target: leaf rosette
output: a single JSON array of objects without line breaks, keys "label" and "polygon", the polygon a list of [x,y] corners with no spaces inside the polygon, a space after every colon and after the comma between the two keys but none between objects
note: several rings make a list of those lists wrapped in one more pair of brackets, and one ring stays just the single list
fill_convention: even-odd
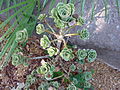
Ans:
[{"label": "leaf rosette", "polygon": [[38,24],[36,27],[36,33],[39,34],[43,33],[45,30],[44,25],[42,24]]},{"label": "leaf rosette", "polygon": [[59,88],[60,84],[59,85],[58,81],[55,81],[51,82],[52,86],[56,88]]},{"label": "leaf rosette", "polygon": [[39,67],[38,67],[36,71],[37,71],[38,74],[44,74],[48,73],[50,69],[49,65],[43,65]]},{"label": "leaf rosette", "polygon": [[45,49],[50,46],[50,40],[49,39],[45,34],[42,39],[41,37],[40,44],[43,48],[44,49]]},{"label": "leaf rosette", "polygon": [[51,46],[47,49],[49,55],[51,56],[56,55],[58,54],[59,50],[58,49]]},{"label": "leaf rosette", "polygon": [[65,61],[69,61],[69,60],[74,58],[74,55],[72,49],[65,48],[61,51],[60,55]]},{"label": "leaf rosette", "polygon": [[72,71],[75,71],[76,67],[73,63],[70,67],[71,72]]},{"label": "leaf rosette", "polygon": [[88,57],[87,61],[89,62],[93,62],[96,58],[97,56],[97,52],[95,50],[91,49],[88,53]]},{"label": "leaf rosette", "polygon": [[65,27],[65,23],[66,24],[72,21],[73,19],[72,15],[74,14],[75,9],[74,4],[70,3],[66,4],[62,3],[58,3],[56,7],[57,8],[54,8],[51,10],[52,18],[54,18],[54,20],[57,26],[61,28]]},{"label": "leaf rosette", "polygon": [[28,41],[28,33],[26,29],[16,32],[16,39],[14,39],[18,42],[22,42],[21,43],[26,41],[27,39]]},{"label": "leaf rosette", "polygon": [[92,73],[90,72],[84,72],[83,75],[86,81],[92,79]]},{"label": "leaf rosette", "polygon": [[77,25],[82,26],[84,23],[84,19],[82,17],[78,17],[80,18],[77,18]]},{"label": "leaf rosette", "polygon": [[16,66],[20,64],[21,64],[22,58],[22,56],[18,54],[14,53],[12,56],[12,64]]},{"label": "leaf rosette", "polygon": [[87,50],[83,49],[79,49],[77,52],[77,56],[79,60],[82,60],[86,58],[87,56]]},{"label": "leaf rosette", "polygon": [[45,14],[40,14],[38,18],[38,20],[42,21],[48,16]]},{"label": "leaf rosette", "polygon": [[89,36],[90,34],[87,29],[82,29],[84,30],[78,31],[78,33],[80,37],[80,39],[84,40],[89,39]]},{"label": "leaf rosette", "polygon": [[70,84],[67,88],[67,90],[77,90],[76,86],[74,84]]}]

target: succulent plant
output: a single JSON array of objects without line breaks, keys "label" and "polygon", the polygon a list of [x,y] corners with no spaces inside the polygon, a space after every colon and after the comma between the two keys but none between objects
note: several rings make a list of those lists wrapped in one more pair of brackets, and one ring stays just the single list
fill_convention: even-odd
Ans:
[{"label": "succulent plant", "polygon": [[77,54],[78,59],[80,60],[84,60],[87,56],[87,51],[84,49],[78,49]]},{"label": "succulent plant", "polygon": [[85,60],[83,59],[79,60],[76,61],[80,64],[85,64]]},{"label": "succulent plant", "polygon": [[88,60],[88,62],[92,62],[96,59],[97,55],[96,51],[92,49],[90,51],[89,49],[88,56],[87,62]]},{"label": "succulent plant", "polygon": [[87,29],[82,29],[84,30],[78,31],[78,33],[80,37],[80,39],[84,40],[89,39],[89,34],[90,34]]},{"label": "succulent plant", "polygon": [[21,43],[26,41],[27,39],[28,41],[28,33],[26,29],[23,29],[23,30],[16,32],[16,36],[15,41],[17,42],[21,42]]},{"label": "succulent plant", "polygon": [[40,74],[45,74],[50,71],[48,70],[50,69],[48,65],[43,65],[37,68],[37,73]]},{"label": "succulent plant", "polygon": [[36,77],[35,77],[32,75],[28,75],[27,78],[26,82],[29,82],[31,84],[35,82],[36,81]]},{"label": "succulent plant", "polygon": [[69,84],[69,87],[68,85],[67,90],[77,90],[76,86],[73,84]]},{"label": "succulent plant", "polygon": [[44,49],[45,49],[50,46],[50,42],[51,43],[49,39],[46,35],[45,36],[44,34],[42,39],[41,37],[40,44],[43,48]]},{"label": "succulent plant", "polygon": [[61,28],[64,28],[66,26],[64,25],[72,21],[73,19],[72,15],[74,14],[75,9],[74,4],[70,3],[66,4],[62,3],[58,3],[55,9],[54,7],[51,11],[52,18],[54,18],[54,20],[57,26]]},{"label": "succulent plant", "polygon": [[90,72],[85,72],[83,73],[85,80],[89,80],[92,79],[92,73]]},{"label": "succulent plant", "polygon": [[56,55],[58,54],[59,50],[58,49],[51,46],[47,49],[49,55],[51,56]]},{"label": "succulent plant", "polygon": [[78,84],[78,80],[75,78],[74,77],[72,81],[74,84]]},{"label": "succulent plant", "polygon": [[65,48],[61,51],[60,55],[65,61],[69,61],[69,60],[74,58],[74,55],[72,49]]},{"label": "succulent plant", "polygon": [[59,88],[60,84],[59,85],[58,81],[54,81],[51,83],[53,87],[58,88]]},{"label": "succulent plant", "polygon": [[53,73],[51,72],[47,72],[45,75],[45,79],[49,80],[53,78]]},{"label": "succulent plant", "polygon": [[77,25],[82,26],[84,23],[84,19],[82,17],[78,17],[80,18],[77,18]]},{"label": "succulent plant", "polygon": [[22,59],[23,59],[21,55],[14,53],[12,56],[12,64],[16,66],[21,64]]},{"label": "succulent plant", "polygon": [[84,88],[90,88],[91,86],[91,84],[90,83],[86,81],[85,83],[84,81]]},{"label": "succulent plant", "polygon": [[76,67],[73,63],[70,67],[71,72],[72,71],[75,71]]},{"label": "succulent plant", "polygon": [[42,82],[38,88],[38,90],[48,90],[49,86],[49,83],[45,82],[43,82],[43,84]]},{"label": "succulent plant", "polygon": [[44,25],[42,24],[38,24],[36,27],[36,33],[39,34],[43,33],[45,30]]},{"label": "succulent plant", "polygon": [[38,18],[38,20],[42,21],[48,16],[45,14],[40,14]]},{"label": "succulent plant", "polygon": [[50,65],[50,72],[56,71],[55,70],[55,66],[54,65]]}]

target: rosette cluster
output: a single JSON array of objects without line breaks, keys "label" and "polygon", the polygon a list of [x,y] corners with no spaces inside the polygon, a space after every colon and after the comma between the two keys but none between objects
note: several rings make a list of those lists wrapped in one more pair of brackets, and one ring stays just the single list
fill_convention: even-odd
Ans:
[{"label": "rosette cluster", "polygon": [[77,56],[79,60],[80,61],[84,63],[84,60],[87,60],[88,62],[92,62],[96,59],[97,55],[96,51],[92,49],[79,49],[77,52]]}]

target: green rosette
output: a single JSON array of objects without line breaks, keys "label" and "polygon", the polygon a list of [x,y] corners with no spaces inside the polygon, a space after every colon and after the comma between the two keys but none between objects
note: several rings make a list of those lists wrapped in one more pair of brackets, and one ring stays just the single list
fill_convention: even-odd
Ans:
[{"label": "green rosette", "polygon": [[77,52],[77,56],[79,60],[84,60],[87,56],[87,50],[83,49],[79,49]]},{"label": "green rosette", "polygon": [[57,82],[59,81],[54,81],[50,83],[52,84],[51,85],[56,88],[59,88],[60,84],[60,83]]},{"label": "green rosette", "polygon": [[62,3],[58,3],[55,9],[54,7],[51,11],[52,19],[53,17],[56,24],[56,27],[57,25],[60,29],[61,28],[65,27],[65,24],[67,24],[73,20],[72,14],[73,16],[75,9],[74,4],[70,3],[66,4]]},{"label": "green rosette", "polygon": [[49,39],[45,34],[42,39],[41,37],[40,44],[43,48],[44,49],[48,48],[49,47],[51,42],[50,41]]},{"label": "green rosette", "polygon": [[45,30],[44,25],[42,24],[38,24],[36,27],[36,33],[39,34],[43,33]]},{"label": "green rosette", "polygon": [[75,71],[76,67],[73,63],[70,67],[71,72],[72,71]]},{"label": "green rosette", "polygon": [[86,81],[87,81],[91,79],[92,79],[92,73],[90,72],[84,72],[83,75]]},{"label": "green rosette", "polygon": [[77,90],[76,86],[74,84],[70,84],[67,88],[67,90]]},{"label": "green rosette", "polygon": [[69,61],[69,60],[74,58],[74,55],[72,49],[65,48],[61,51],[60,55],[65,61]]},{"label": "green rosette", "polygon": [[16,42],[21,42],[21,43],[26,41],[27,39],[28,41],[28,33],[26,29],[16,32],[16,40],[15,38]]},{"label": "green rosette", "polygon": [[79,34],[81,40],[85,40],[90,38],[89,37],[90,34],[87,29],[82,29],[84,30],[78,31],[78,35]]},{"label": "green rosette", "polygon": [[36,71],[37,71],[38,74],[44,74],[48,73],[50,69],[49,65],[43,65],[39,67],[38,67]]},{"label": "green rosette", "polygon": [[82,26],[84,23],[84,19],[82,17],[78,17],[80,18],[77,18],[77,25]]},{"label": "green rosette", "polygon": [[46,14],[40,14],[38,18],[39,21],[43,21],[47,16]]},{"label": "green rosette", "polygon": [[58,49],[51,46],[47,49],[47,51],[50,56],[57,55],[59,51]]},{"label": "green rosette", "polygon": [[87,60],[88,62],[92,62],[96,59],[97,55],[97,52],[94,50],[92,49],[88,51],[88,56]]},{"label": "green rosette", "polygon": [[21,59],[23,59],[21,55],[14,53],[12,56],[12,65],[17,66],[21,64],[23,60]]}]

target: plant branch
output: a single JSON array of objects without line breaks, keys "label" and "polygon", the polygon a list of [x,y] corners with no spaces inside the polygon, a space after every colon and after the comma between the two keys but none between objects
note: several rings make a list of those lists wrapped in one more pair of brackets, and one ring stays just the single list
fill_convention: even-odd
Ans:
[{"label": "plant branch", "polygon": [[28,58],[28,60],[36,59],[40,59],[49,58],[49,55],[47,55],[45,56],[36,57]]},{"label": "plant branch", "polygon": [[64,35],[66,36],[75,36],[80,34],[77,33],[73,33],[69,34]]},{"label": "plant branch", "polygon": [[62,75],[49,80],[47,81],[55,80],[60,78],[64,76],[64,74]]}]

